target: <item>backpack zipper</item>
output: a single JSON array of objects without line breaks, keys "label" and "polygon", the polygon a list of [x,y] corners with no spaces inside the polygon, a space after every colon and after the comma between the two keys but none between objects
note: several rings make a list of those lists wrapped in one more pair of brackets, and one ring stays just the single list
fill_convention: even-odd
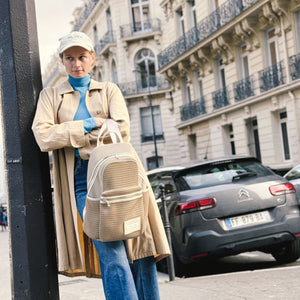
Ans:
[{"label": "backpack zipper", "polygon": [[121,202],[130,201],[143,196],[143,192],[142,191],[138,191],[125,195],[117,196],[113,196],[105,197],[101,196],[100,204],[106,204],[109,208],[110,204],[117,203]]}]

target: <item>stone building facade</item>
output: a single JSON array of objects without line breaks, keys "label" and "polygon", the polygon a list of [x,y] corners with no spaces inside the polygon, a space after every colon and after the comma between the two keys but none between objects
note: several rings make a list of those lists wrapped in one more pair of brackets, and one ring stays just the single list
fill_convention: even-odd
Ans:
[{"label": "stone building facade", "polygon": [[[214,158],[232,154],[255,156],[268,166],[279,171],[287,170],[300,162],[300,54],[300,0],[125,0],[89,0],[85,6],[75,12],[74,29],[86,32],[95,42],[97,64],[93,75],[100,80],[111,80],[118,83],[126,99],[131,119],[131,129],[132,143],[137,150],[145,166],[152,168],[156,156],[161,166],[165,166],[184,163],[205,158]],[[155,123],[156,143],[153,143],[150,102],[152,102],[153,115]],[[50,74],[48,84],[53,84],[57,75]]]}]

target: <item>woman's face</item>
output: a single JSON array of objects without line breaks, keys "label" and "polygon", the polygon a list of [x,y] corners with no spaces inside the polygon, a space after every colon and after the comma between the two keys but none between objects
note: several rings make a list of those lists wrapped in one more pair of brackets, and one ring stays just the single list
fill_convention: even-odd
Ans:
[{"label": "woman's face", "polygon": [[90,71],[93,65],[94,61],[94,53],[91,53],[87,50],[83,48],[78,46],[74,46],[64,51],[63,54],[62,61],[67,73],[74,78],[81,78],[87,75]]}]

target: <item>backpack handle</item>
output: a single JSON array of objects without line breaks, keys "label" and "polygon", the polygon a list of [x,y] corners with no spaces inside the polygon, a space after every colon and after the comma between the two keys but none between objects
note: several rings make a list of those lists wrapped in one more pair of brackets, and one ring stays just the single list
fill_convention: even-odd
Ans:
[{"label": "backpack handle", "polygon": [[[122,135],[121,135],[118,123],[115,121],[111,119],[106,119],[101,128],[99,131],[97,141],[97,146],[104,144],[104,138],[109,135],[113,143],[122,143],[123,141]],[[100,138],[102,137],[101,144],[100,142]]]}]

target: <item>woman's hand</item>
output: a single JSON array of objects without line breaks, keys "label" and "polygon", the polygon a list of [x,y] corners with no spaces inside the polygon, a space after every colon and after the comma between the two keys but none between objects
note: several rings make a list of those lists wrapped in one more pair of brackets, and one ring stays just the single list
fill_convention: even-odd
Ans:
[{"label": "woman's hand", "polygon": [[94,117],[94,119],[96,123],[98,128],[100,128],[103,124],[105,120],[104,118]]}]

